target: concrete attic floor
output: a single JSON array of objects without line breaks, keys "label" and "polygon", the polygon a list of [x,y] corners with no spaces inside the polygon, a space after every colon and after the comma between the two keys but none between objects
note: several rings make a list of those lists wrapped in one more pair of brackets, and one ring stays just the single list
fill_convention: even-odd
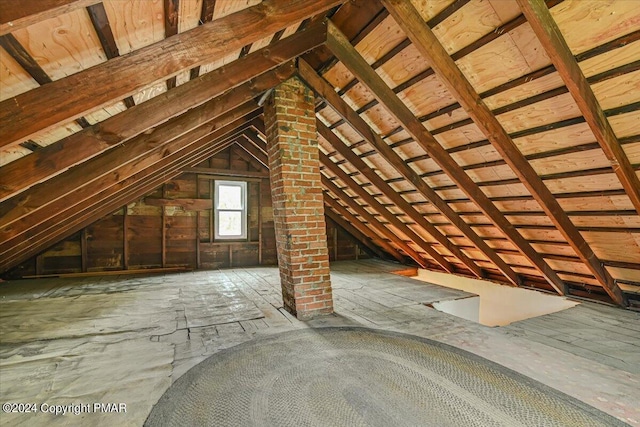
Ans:
[{"label": "concrete attic floor", "polygon": [[512,369],[583,401],[632,425],[640,424],[640,314],[593,303],[584,302],[567,310],[497,328],[490,328],[434,310],[424,304],[469,296],[464,292],[428,284],[389,273],[402,266],[377,260],[332,263],[332,277],[336,315],[301,323],[282,309],[277,267],[243,268],[150,276],[126,276],[74,279],[46,279],[5,283],[0,288],[0,401],[57,405],[105,403],[126,403],[126,413],[36,414],[0,414],[0,425],[56,426],[61,425],[142,425],[153,406],[171,383],[196,364],[218,351],[263,335],[303,328],[346,325],[370,327],[422,336],[464,349]]}]

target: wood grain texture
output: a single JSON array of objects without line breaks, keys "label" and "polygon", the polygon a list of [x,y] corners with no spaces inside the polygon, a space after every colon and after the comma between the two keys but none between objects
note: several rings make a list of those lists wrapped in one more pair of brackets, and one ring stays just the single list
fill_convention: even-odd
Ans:
[{"label": "wood grain texture", "polygon": [[450,273],[454,272],[452,265],[439,253],[436,251],[411,229],[388,210],[369,193],[356,182],[352,178],[323,153],[319,153],[321,162],[325,167],[328,170],[344,183],[349,189],[360,197],[368,206],[379,214],[389,223],[399,230],[405,235],[417,246],[429,255],[446,271]]},{"label": "wood grain texture", "polygon": [[0,4],[0,36],[26,27],[41,21],[82,8],[87,7],[100,2],[102,0],[48,0],[30,1],[26,2],[21,0],[3,0]]},{"label": "wood grain texture", "polygon": [[[244,46],[287,26],[288,22],[300,20],[340,4],[340,0],[322,0],[311,3],[301,0],[282,2],[268,0],[258,5],[201,26],[154,44],[67,77],[0,103],[0,126],[4,130],[5,138],[0,142],[0,146],[19,142],[34,133],[52,126],[59,122],[81,116],[85,112],[97,109],[116,100],[124,98],[144,87],[161,81],[181,71],[203,64],[211,58]],[[149,67],[147,61],[151,61],[157,66]]]},{"label": "wood grain texture", "polygon": [[605,154],[613,166],[617,176],[640,216],[640,181],[634,171],[612,128],[604,114],[603,110],[586,78],[573,55],[565,39],[546,6],[543,2],[535,0],[518,0],[519,5],[531,26],[564,82]]},{"label": "wood grain texture", "polygon": [[[11,236],[15,236],[45,220],[51,212],[41,208],[63,200],[66,194],[74,194],[79,202],[81,189],[90,195],[138,171],[142,168],[152,165],[173,153],[183,151],[186,145],[210,133],[215,127],[207,122],[242,103],[250,100],[258,94],[291,76],[295,68],[291,64],[278,72],[269,72],[252,82],[237,88],[157,128],[153,132],[142,135],[125,146],[118,147],[68,172],[48,181],[44,185],[35,187],[19,197],[3,202],[0,206],[2,213],[1,233],[3,241]],[[85,186],[78,188],[78,182],[85,182]],[[34,209],[36,203],[39,207]]]},{"label": "wood grain texture", "polygon": [[353,126],[356,131],[375,148],[394,169],[408,180],[415,188],[454,224],[498,267],[512,284],[516,286],[520,283],[520,279],[513,271],[458,215],[433,189],[413,170],[405,163],[403,159],[376,134],[362,118],[348,106],[328,84],[325,80],[318,76],[312,68],[301,59],[299,65],[301,76],[348,122]]},{"label": "wood grain texture", "polygon": [[170,91],[131,108],[106,120],[95,126],[63,139],[39,152],[11,163],[0,169],[0,181],[7,183],[0,188],[0,202],[7,199],[36,183],[48,178],[124,142],[146,130],[201,104],[207,100],[291,59],[297,55],[322,43],[326,37],[325,27],[321,24],[309,29],[307,33],[296,34],[271,46],[180,86]]},{"label": "wood grain texture", "polygon": [[565,285],[555,272],[533,249],[530,245],[496,207],[480,188],[469,177],[424,127],[407,107],[393,92],[358,53],[339,31],[336,27],[330,24],[328,30],[328,45],[334,53],[375,95],[379,102],[385,106],[423,148],[456,183],[461,190],[465,192],[492,221],[525,255],[529,260],[535,264],[539,271],[560,294],[565,294]]},{"label": "wood grain texture", "polygon": [[51,212],[48,219],[30,232],[30,238],[18,242],[12,247],[2,244],[0,247],[9,250],[0,260],[0,268],[7,269],[27,259],[45,247],[78,231],[122,206],[143,196],[165,182],[178,176],[184,167],[194,166],[231,143],[224,141],[225,136],[258,115],[256,104],[246,103],[220,117],[217,122],[220,126],[207,136],[192,144],[186,150],[170,154],[151,167],[145,168],[139,172],[110,186],[99,193],[88,192],[88,198],[80,202],[74,198],[67,203],[68,207],[75,204],[70,212],[63,205],[55,212]]},{"label": "wood grain texture", "polygon": [[424,257],[400,238],[398,234],[390,229],[387,224],[384,224],[360,205],[341,189],[332,181],[323,175],[322,178],[322,186],[341,199],[344,204],[355,212],[355,213],[366,221],[368,225],[372,227],[396,245],[409,256],[419,265],[425,269],[429,265]]},{"label": "wood grain texture", "polygon": [[[404,30],[416,46],[429,62],[434,70],[481,130],[542,207],[558,229],[565,237],[614,301],[621,305],[625,305],[625,298],[617,285],[590,248],[580,233],[563,210],[551,192],[544,184],[539,176],[515,145],[508,133],[492,113],[441,44],[433,32],[422,24],[416,10],[409,4],[391,0],[383,0],[384,4],[397,21],[403,24]],[[545,10],[547,6],[541,3]]]}]

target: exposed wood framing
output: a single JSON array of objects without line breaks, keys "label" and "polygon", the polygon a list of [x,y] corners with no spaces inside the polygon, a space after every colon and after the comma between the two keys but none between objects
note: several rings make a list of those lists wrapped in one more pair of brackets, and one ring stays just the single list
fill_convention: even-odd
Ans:
[{"label": "exposed wood framing", "polygon": [[[216,2],[216,0],[203,0],[201,8],[201,13],[199,23],[201,25],[212,21]],[[200,73],[200,64],[190,70],[190,80],[196,79]]]},{"label": "exposed wood framing", "polygon": [[[330,209],[325,209],[325,214],[333,221],[339,226],[343,228],[347,233],[351,234],[356,241],[363,245],[367,248],[374,254],[380,258],[385,259],[385,253],[379,249],[376,245],[371,242],[369,238],[358,230],[350,223],[344,220],[341,216],[336,214]],[[334,241],[336,240],[334,236]],[[337,255],[335,257],[337,260]]]},{"label": "exposed wood framing", "polygon": [[88,129],[75,133],[52,145],[0,168],[0,181],[4,183],[0,188],[0,202],[26,189],[36,183],[51,177],[116,146],[145,131],[202,103],[267,71],[324,42],[326,38],[326,26],[322,23],[308,29],[305,34],[295,34],[267,48],[255,52],[242,59],[206,74],[194,81],[188,82],[172,90],[105,120]]},{"label": "exposed wood framing", "polygon": [[419,265],[423,268],[429,267],[429,262],[406,242],[399,237],[383,223],[365,209],[334,183],[323,175],[322,178],[322,185],[332,193],[341,199],[343,203],[355,212],[366,221],[368,225],[373,227],[380,233],[385,236],[409,256]]},{"label": "exposed wood framing", "polygon": [[523,253],[535,265],[538,270],[561,295],[566,294],[566,286],[556,273],[518,232],[475,183],[470,178],[415,117],[408,108],[386,84],[333,24],[329,22],[328,33],[328,45],[334,53],[347,68],[364,84],[370,89],[372,93],[405,128],[439,165],[497,226]]},{"label": "exposed wood framing", "polygon": [[64,209],[52,215],[30,234],[30,238],[19,242],[12,250],[10,255],[0,258],[0,269],[5,269],[17,264],[40,252],[41,248],[46,247],[78,231],[92,223],[98,218],[108,214],[141,197],[182,173],[182,168],[196,165],[226,148],[230,144],[225,137],[259,114],[257,106],[251,103],[247,103],[225,114],[215,121],[219,126],[210,134],[191,145],[188,150],[170,155],[154,165],[146,168],[140,172],[115,184],[101,192],[94,194],[76,206],[71,213]]},{"label": "exposed wood framing", "polygon": [[325,154],[321,152],[320,157],[321,163],[339,179],[371,209],[376,212],[390,224],[409,238],[411,242],[425,252],[432,258],[446,271],[450,273],[454,272],[453,266],[439,253],[432,248],[431,245],[424,240],[406,224],[401,221],[386,208],[379,203],[375,198],[350,177],[338,166],[331,161]]},{"label": "exposed wood framing", "polygon": [[[103,3],[101,2],[87,7],[87,11],[107,59],[111,59],[120,56],[119,52]],[[136,105],[132,96],[128,96],[122,100],[127,108],[131,108]]]},{"label": "exposed wood framing", "polygon": [[[382,0],[391,14],[402,27],[422,55],[427,58],[432,68],[495,148],[531,193],[572,247],[598,280],[612,299],[620,305],[625,305],[625,299],[619,287],[593,252],[578,230],[573,224],[558,202],[528,161],[524,157],[505,130],[460,70],[430,29],[423,25],[419,14],[410,3],[396,0]],[[562,287],[557,290],[563,295],[567,290]]]},{"label": "exposed wood framing", "polygon": [[193,199],[181,199],[151,198],[149,197],[145,199],[145,204],[152,206],[168,206],[181,207],[188,210],[197,211],[207,210],[212,208],[212,199],[201,199],[197,198]]},{"label": "exposed wood framing", "polygon": [[[179,10],[179,0],[164,0],[164,14],[165,34],[165,38],[168,38],[178,34]],[[166,80],[167,89],[169,90],[176,87],[176,83],[177,79],[175,75]]]},{"label": "exposed wood framing", "polygon": [[540,0],[517,0],[520,7],[532,28],[575,101],[605,154],[610,161],[617,176],[639,215],[640,215],[640,181],[603,111],[591,87],[544,2]]},{"label": "exposed wood framing", "polygon": [[[120,173],[114,174],[113,169],[129,166],[129,173],[134,173],[145,164],[169,155],[172,151],[184,149],[184,143],[192,143],[194,138],[201,137],[211,132],[211,126],[208,122],[232,108],[257,96],[263,91],[288,78],[293,74],[295,68],[293,62],[266,73],[252,81],[236,88],[156,128],[153,132],[140,135],[126,145],[119,146],[71,170],[4,202],[0,206],[0,229],[0,239],[18,234],[21,228],[14,223],[26,215],[33,219],[39,216],[46,217],[45,207],[71,193],[78,195],[78,182],[89,183],[96,181],[103,186],[115,179],[122,179],[125,169],[120,169]],[[106,175],[110,174],[111,178],[107,180]],[[13,225],[6,230],[7,225]],[[31,221],[22,221],[23,224]]]},{"label": "exposed wood framing", "polygon": [[336,200],[325,193],[324,196],[324,201],[326,206],[334,211],[339,215],[344,218],[359,231],[366,236],[377,245],[393,256],[397,260],[402,263],[406,262],[405,257],[394,247],[390,243],[378,236],[379,235],[366,224],[350,212]]},{"label": "exposed wood framing", "polygon": [[[390,245],[385,241],[379,238],[365,225],[359,222],[359,220],[325,194],[325,203],[333,209],[339,212],[354,225],[350,228],[357,227],[353,231],[358,233],[359,237],[355,233],[350,233],[357,238],[365,236],[375,245],[377,245],[402,263],[405,259]],[[244,142],[239,145],[252,154],[257,159],[266,166],[267,160],[266,143],[259,138],[252,130],[246,130],[244,134]],[[264,122],[260,119],[254,119],[252,123],[255,129],[260,133],[264,132]],[[367,247],[371,248],[372,243],[368,243],[366,240],[362,239],[362,243]],[[373,253],[380,254],[380,249],[376,249]]]},{"label": "exposed wood framing", "polygon": [[[123,154],[130,146],[124,147],[121,152],[117,149],[110,151],[107,155],[88,162],[48,182],[46,186],[37,188],[40,192],[39,199],[47,199],[40,193],[49,191],[52,195],[47,204],[47,209],[36,209],[31,212],[25,212],[19,207],[3,216],[0,231],[0,259],[14,252],[23,246],[31,244],[33,235],[44,227],[52,225],[51,212],[61,213],[66,212],[97,194],[106,191],[113,185],[148,169],[152,171],[166,163],[168,159],[180,159],[207,142],[206,136],[217,127],[216,123],[206,123],[181,136],[150,150],[143,141],[136,149],[142,149],[142,157],[136,156],[129,162],[122,163]],[[233,111],[235,115],[244,116],[258,108],[255,102],[250,102]],[[83,181],[78,176],[99,176],[102,178]],[[0,206],[4,209],[9,208],[9,201]],[[233,103],[226,101],[228,107],[234,107]],[[78,186],[78,182],[85,182],[84,186]],[[54,190],[50,185],[57,185],[59,187]],[[230,115],[222,115],[228,121]],[[223,103],[217,108],[225,108]],[[177,129],[169,125],[169,129]],[[241,96],[238,101],[243,101]]]},{"label": "exposed wood framing", "polygon": [[441,212],[482,252],[490,259],[513,285],[518,286],[520,282],[520,278],[508,265],[503,259],[499,257],[443,199],[413,170],[394,152],[392,148],[383,141],[379,135],[375,133],[357,113],[347,105],[326,81],[316,74],[314,70],[303,60],[299,60],[298,65],[301,77],[321,96],[329,103],[342,118],[346,121],[381,154],[390,165],[410,182],[411,182],[418,191]]},{"label": "exposed wood framing", "polygon": [[3,0],[0,4],[0,36],[29,26],[36,23],[50,18],[101,2],[101,0],[40,0],[36,1],[10,0]]},{"label": "exposed wood framing", "polygon": [[[317,120],[317,127],[319,134],[324,138],[344,157],[387,197],[410,218],[434,238],[445,248],[451,252],[456,257],[475,275],[479,278],[483,276],[482,270],[471,260],[465,255],[431,224],[404,199],[399,195],[387,184],[332,132],[321,121]],[[330,168],[340,168],[327,158],[327,162],[326,166]],[[432,252],[421,246],[426,251],[437,260],[437,258],[433,256]],[[360,190],[367,192],[363,187],[359,185]],[[441,264],[445,269],[450,268]]]},{"label": "exposed wood framing", "polygon": [[[0,147],[20,142],[35,133],[49,128],[60,122],[77,118],[86,112],[95,110],[132,94],[146,86],[162,81],[181,71],[207,62],[212,58],[261,39],[286,26],[286,22],[304,19],[340,4],[341,0],[318,0],[311,3],[305,0],[292,0],[287,2],[267,1],[138,50],[132,54],[116,58],[4,101],[0,103],[0,124],[6,136],[0,142]],[[149,67],[147,61],[163,66]]]}]

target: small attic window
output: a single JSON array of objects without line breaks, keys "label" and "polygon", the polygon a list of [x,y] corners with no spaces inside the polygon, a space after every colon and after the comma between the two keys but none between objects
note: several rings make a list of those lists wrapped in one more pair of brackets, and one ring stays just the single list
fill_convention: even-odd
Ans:
[{"label": "small attic window", "polygon": [[214,202],[215,240],[238,240],[247,238],[247,182],[241,181],[230,181],[216,180],[214,184]]}]

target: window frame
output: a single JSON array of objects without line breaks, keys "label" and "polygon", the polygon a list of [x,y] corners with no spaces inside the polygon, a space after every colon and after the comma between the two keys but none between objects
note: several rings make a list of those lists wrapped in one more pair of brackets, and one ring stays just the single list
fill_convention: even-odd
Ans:
[{"label": "window frame", "polygon": [[[213,184],[214,196],[213,202],[214,220],[214,237],[216,241],[246,241],[248,238],[248,182],[243,180],[223,179],[216,179]],[[242,209],[218,209],[219,195],[219,186],[241,187],[241,195]],[[229,236],[227,235],[220,235],[219,230],[220,223],[219,216],[219,212],[241,212],[241,234]]]}]

